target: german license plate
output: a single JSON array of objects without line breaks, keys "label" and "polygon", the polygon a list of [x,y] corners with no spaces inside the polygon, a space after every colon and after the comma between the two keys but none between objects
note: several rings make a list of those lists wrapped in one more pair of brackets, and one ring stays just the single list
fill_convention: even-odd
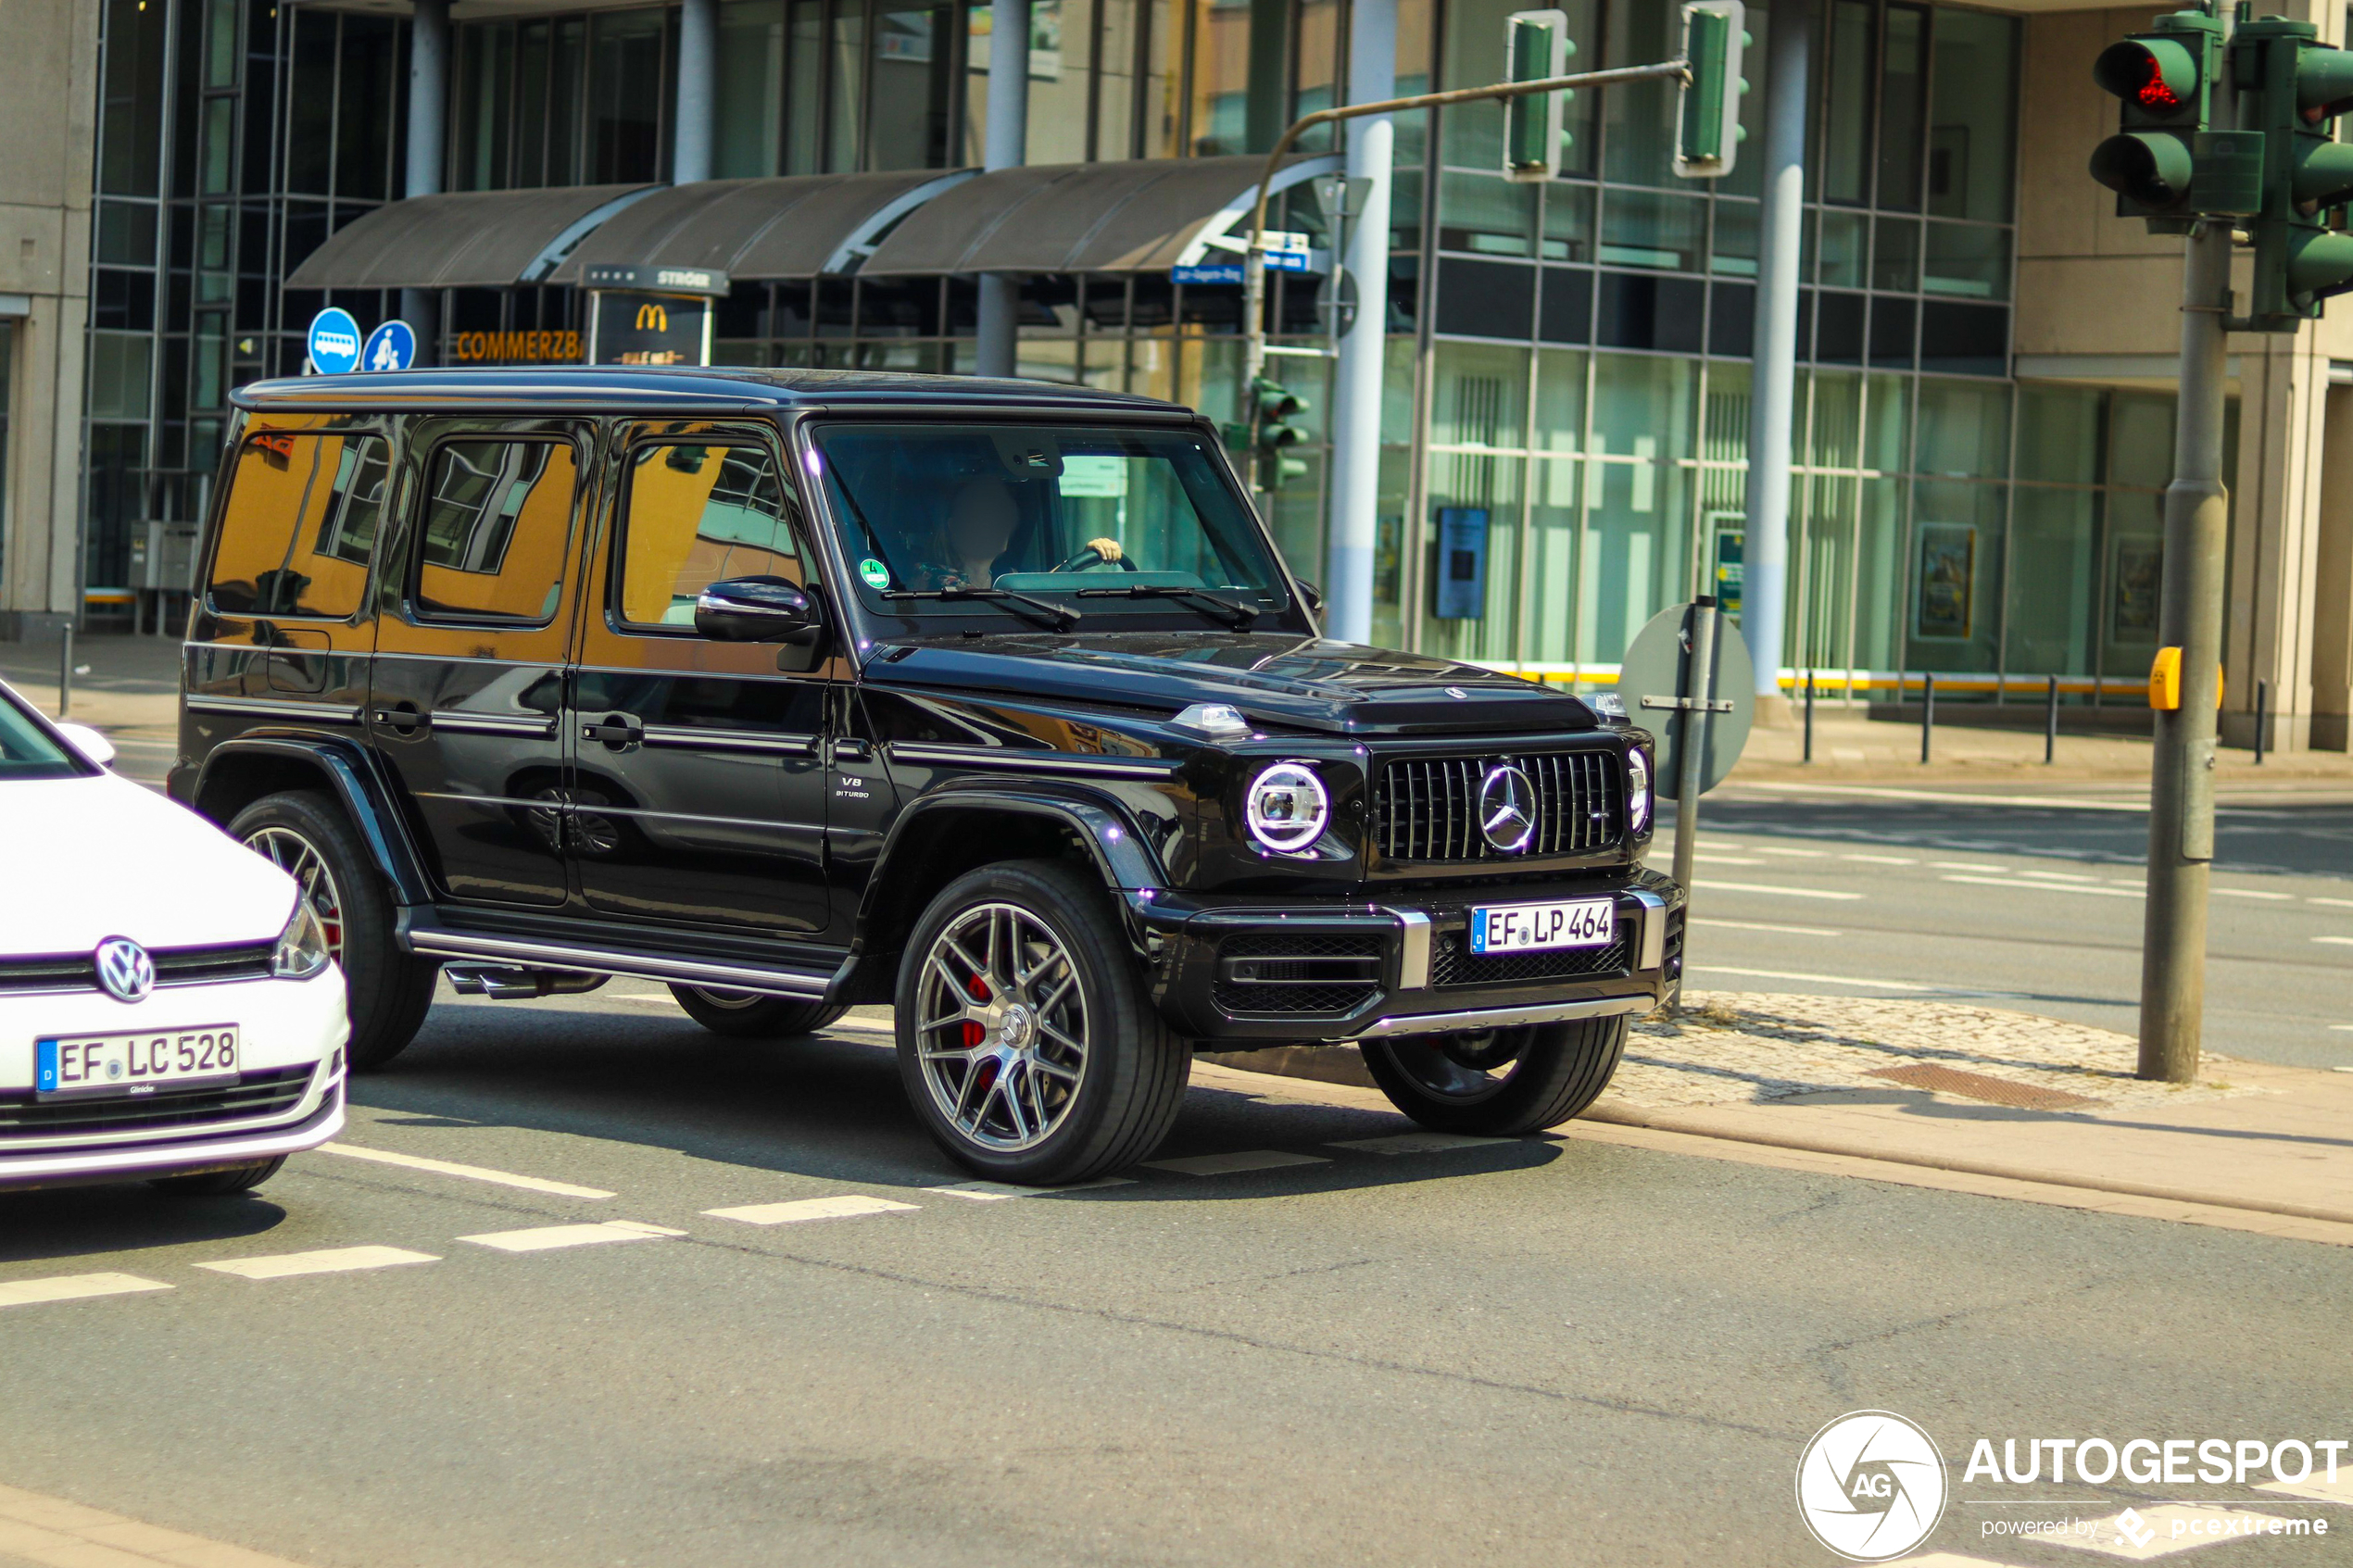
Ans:
[{"label": "german license plate", "polygon": [[216,1024],[173,1030],[37,1038],[36,1043],[36,1092],[40,1098],[60,1096],[138,1096],[167,1087],[180,1088],[236,1080],[239,1070],[239,1033],[234,1024]]},{"label": "german license plate", "polygon": [[1615,939],[1614,901],[1608,898],[1558,902],[1543,902],[1473,908],[1468,927],[1472,953],[1482,954],[1607,946]]}]

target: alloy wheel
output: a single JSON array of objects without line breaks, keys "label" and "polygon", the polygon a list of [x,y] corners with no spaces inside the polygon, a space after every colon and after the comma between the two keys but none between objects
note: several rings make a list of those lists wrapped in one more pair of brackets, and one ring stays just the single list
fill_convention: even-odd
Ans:
[{"label": "alloy wheel", "polygon": [[344,958],[343,899],[333,874],[318,849],[297,833],[283,827],[264,826],[246,836],[245,843],[296,878],[303,898],[321,925],[332,959],[340,965]]},{"label": "alloy wheel", "polygon": [[925,955],[918,993],[916,1044],[924,1081],[936,1107],[964,1138],[995,1152],[1015,1152],[1038,1147],[1062,1125],[1076,1100],[1089,1061],[1088,1009],[1076,965],[1064,940],[1033,912],[1012,904],[992,902],[965,909],[940,932]]}]

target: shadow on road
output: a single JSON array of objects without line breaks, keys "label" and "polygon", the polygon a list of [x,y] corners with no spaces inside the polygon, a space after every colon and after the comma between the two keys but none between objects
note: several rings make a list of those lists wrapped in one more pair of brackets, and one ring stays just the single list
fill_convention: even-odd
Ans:
[{"label": "shadow on road", "polygon": [[285,1217],[283,1210],[258,1194],[193,1198],[168,1195],[140,1183],[0,1194],[0,1263],[42,1261],[251,1236],[274,1229]]}]

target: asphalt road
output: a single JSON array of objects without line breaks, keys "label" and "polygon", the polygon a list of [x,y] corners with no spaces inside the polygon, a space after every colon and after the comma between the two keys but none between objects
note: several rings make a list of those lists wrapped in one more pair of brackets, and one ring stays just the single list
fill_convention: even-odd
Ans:
[{"label": "asphalt road", "polygon": [[[1703,989],[1965,997],[2130,1033],[2136,1029],[2147,827],[2142,798],[2128,791],[2089,788],[2032,794],[1883,786],[1731,785],[1703,802],[1690,948],[1691,984]],[[2353,1066],[2353,804],[2339,793],[2285,792],[2228,799],[2220,816],[2210,905],[2206,1045],[2219,1054],[2307,1067]],[[1650,859],[1667,863],[1672,811]]]},{"label": "asphalt road", "polygon": [[[2353,1295],[2353,1250],[1570,1140],[1534,1139],[1409,1152],[1346,1145],[1410,1131],[1396,1116],[1196,1087],[1164,1160],[1254,1153],[1223,1174],[1144,1168],[1125,1185],[990,1201],[934,1190],[962,1179],[917,1133],[878,1034],[749,1047],[710,1037],[634,982],[558,1003],[449,1002],[391,1072],[362,1081],[349,1146],[524,1176],[540,1189],[325,1152],[304,1156],[253,1198],[173,1201],[122,1187],[0,1197],[0,1283],[116,1272],[168,1289],[0,1308],[0,1483],[317,1565],[1152,1564],[1826,1563],[1792,1505],[1793,1466],[1808,1436],[1843,1411],[1883,1407],[1922,1423],[1956,1466],[1979,1436],[2334,1436],[2353,1396],[2342,1308]],[[2337,1522],[2334,1537],[2216,1546],[2217,1565],[2353,1561],[2353,1514],[2224,1486],[2196,1493]],[[1999,1510],[1956,1501],[1931,1544],[2007,1564],[2082,1563],[2081,1551],[1980,1540]],[[276,1279],[203,1266],[354,1247],[400,1249],[418,1261]],[[680,1232],[518,1252],[467,1237],[613,1221]],[[711,1210],[844,1198],[907,1206],[765,1226]],[[2145,1489],[2008,1487],[2113,1513]]]}]

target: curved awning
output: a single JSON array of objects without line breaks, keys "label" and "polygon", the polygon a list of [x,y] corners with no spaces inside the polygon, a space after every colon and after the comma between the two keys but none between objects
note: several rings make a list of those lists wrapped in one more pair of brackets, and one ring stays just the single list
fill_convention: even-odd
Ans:
[{"label": "curved awning", "polygon": [[976,170],[927,170],[702,181],[658,191],[596,229],[551,275],[551,282],[579,283],[585,267],[606,265],[700,268],[723,271],[735,280],[793,280],[849,270],[903,215],[975,177]]},{"label": "curved awning", "polygon": [[[869,277],[983,272],[1111,274],[1159,270],[1195,260],[1210,238],[1246,227],[1263,157],[1239,156],[1213,158],[1141,160],[1005,169],[972,179],[914,210],[877,245],[860,271]],[[1339,167],[1340,158],[1328,155],[1287,162],[1272,183],[1276,191]]]},{"label": "curved awning", "polygon": [[497,287],[545,282],[584,238],[616,213],[663,188],[650,182],[447,194],[413,197],[377,207],[340,230],[294,269],[284,285],[293,289]]}]

